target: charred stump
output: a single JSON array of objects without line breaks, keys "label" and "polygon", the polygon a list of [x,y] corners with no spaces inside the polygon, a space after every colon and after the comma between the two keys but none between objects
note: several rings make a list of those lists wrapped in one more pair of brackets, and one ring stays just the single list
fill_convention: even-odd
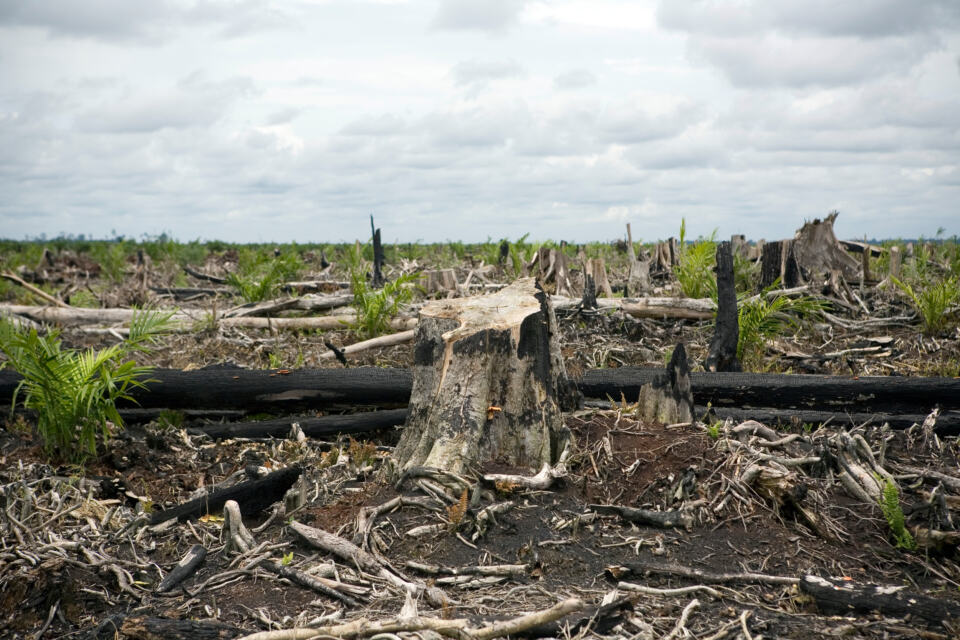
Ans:
[{"label": "charred stump", "polygon": [[556,319],[547,295],[529,278],[523,278],[494,295],[432,302],[422,307],[417,333],[410,413],[395,455],[400,467],[427,466],[454,472],[494,459],[510,464],[534,467],[555,462],[570,435],[563,424],[561,411],[577,403],[575,387],[568,381],[560,353]]},{"label": "charred stump", "polygon": [[373,260],[373,272],[371,286],[375,289],[381,288],[385,282],[383,277],[382,270],[385,261],[385,257],[381,242],[381,230],[378,228],[374,229],[374,220],[372,214],[370,218],[371,224],[373,251],[374,255]]},{"label": "charred stump", "polygon": [[734,263],[731,242],[722,242],[716,248],[716,278],[718,294],[718,308],[714,333],[705,363],[705,369],[709,371],[742,371],[737,355],[739,337],[738,314],[734,275]]},{"label": "charred stump", "polygon": [[694,403],[690,378],[690,372],[684,345],[680,342],[675,348],[665,371],[656,377],[651,383],[644,384],[639,388],[638,405],[638,412],[645,420],[656,420],[667,424],[693,421]]}]

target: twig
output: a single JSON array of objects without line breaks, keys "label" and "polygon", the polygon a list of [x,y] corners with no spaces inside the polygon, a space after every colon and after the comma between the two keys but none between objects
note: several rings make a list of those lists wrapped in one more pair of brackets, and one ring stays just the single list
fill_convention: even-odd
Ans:
[{"label": "twig", "polygon": [[697,599],[693,599],[683,610],[682,613],[673,630],[662,639],[665,640],[672,640],[686,631],[686,625],[693,610],[698,607],[700,603]]},{"label": "twig", "polygon": [[38,288],[25,281],[9,271],[5,271],[0,276],[16,283],[46,301],[63,308],[74,308],[61,300],[50,295]]}]

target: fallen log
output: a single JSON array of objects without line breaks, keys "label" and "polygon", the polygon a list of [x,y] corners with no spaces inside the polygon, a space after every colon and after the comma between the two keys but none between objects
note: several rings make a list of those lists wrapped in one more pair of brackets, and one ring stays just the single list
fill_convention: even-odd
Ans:
[{"label": "fallen log", "polygon": [[[597,300],[598,308],[620,310],[631,316],[639,318],[672,318],[702,320],[712,319],[716,312],[716,305],[711,299],[659,297],[646,297],[642,298],[602,298]],[[580,304],[580,300],[561,296],[552,296],[551,301],[555,309],[564,309],[575,308]]]},{"label": "fallen log", "polygon": [[317,417],[289,417],[262,421],[205,425],[189,429],[190,433],[206,435],[215,439],[242,438],[285,438],[289,435],[292,423],[296,422],[306,436],[317,438],[379,431],[403,424],[407,416],[407,408],[343,415],[337,415]]},{"label": "fallen log", "polygon": [[[105,309],[46,307],[15,305],[0,305],[0,313],[22,316],[37,322],[69,326],[124,324],[130,322],[137,310],[115,308]],[[231,318],[216,317],[217,326],[256,329],[344,329],[356,319],[355,313],[329,316],[292,318],[235,317]],[[197,323],[205,322],[204,315],[192,315],[173,309],[156,311],[171,314],[170,325],[174,331],[191,331]],[[414,318],[397,318],[390,321],[391,328],[402,330],[412,329],[417,323]]]},{"label": "fallen log", "polygon": [[[242,629],[213,620],[185,620],[156,617],[128,617],[123,622],[119,630],[123,637],[141,640],[231,640],[248,633]],[[98,637],[117,637],[116,634]]]},{"label": "fallen log", "polygon": [[[943,412],[960,410],[960,379],[932,377],[844,377],[817,375],[769,374],[740,372],[695,372],[690,374],[694,398],[697,404],[723,408],[773,408],[843,412],[901,414],[925,414],[935,406],[940,406]],[[651,382],[661,370],[646,368],[623,367],[616,369],[590,369],[578,384],[585,397],[621,399],[621,395],[629,401],[636,399],[642,386]]]},{"label": "fallen log", "polygon": [[355,297],[351,294],[341,295],[326,295],[322,296],[311,294],[301,296],[277,299],[245,304],[226,311],[222,316],[225,318],[265,316],[283,311],[295,310],[302,311],[324,311],[347,306],[353,303]]},{"label": "fallen log", "polygon": [[828,579],[806,574],[799,584],[800,590],[813,597],[819,610],[826,614],[848,615],[853,612],[862,613],[879,612],[882,616],[897,617],[908,617],[912,620],[922,620],[929,624],[940,626],[960,621],[960,605],[949,600],[930,597],[914,592],[907,591],[903,585],[892,586],[870,585],[859,584],[847,577]]},{"label": "fallen log", "polygon": [[[131,395],[140,404],[118,403],[120,407],[183,409],[233,409],[251,411],[290,411],[339,406],[406,406],[413,385],[411,371],[397,368],[358,367],[345,369],[309,369],[284,371],[232,369],[204,369],[192,371],[154,369],[147,390],[135,389]],[[695,402],[699,405],[711,404],[716,409],[791,409],[802,412],[820,411],[832,414],[925,415],[935,406],[941,406],[941,420],[951,412],[960,412],[960,379],[932,377],[852,377],[734,372],[692,372],[689,377]],[[577,383],[584,397],[636,401],[642,385],[653,383],[664,371],[659,368],[622,367],[615,369],[589,369]],[[11,397],[21,378],[14,371],[0,370],[0,402]]]},{"label": "fallen log", "polygon": [[222,510],[227,501],[236,501],[240,506],[242,514],[246,516],[255,515],[281,499],[286,492],[300,476],[302,470],[293,466],[270,473],[261,479],[247,481],[222,489],[215,489],[208,494],[171,508],[151,513],[150,524],[154,525],[176,518],[182,522]]}]

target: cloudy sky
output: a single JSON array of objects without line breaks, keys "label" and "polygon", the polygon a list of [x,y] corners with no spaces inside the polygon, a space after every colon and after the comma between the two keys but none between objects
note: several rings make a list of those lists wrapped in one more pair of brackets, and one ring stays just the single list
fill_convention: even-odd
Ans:
[{"label": "cloudy sky", "polygon": [[753,238],[788,238],[803,221],[838,209],[840,237],[910,237],[960,233],[960,2],[954,0],[371,0],[0,0],[0,236],[147,234],[236,241],[350,241],[367,236],[372,213],[388,241],[478,241],[531,234],[532,239],[604,240],[622,236],[625,221],[645,241],[676,235],[683,216],[694,235],[744,233]]}]

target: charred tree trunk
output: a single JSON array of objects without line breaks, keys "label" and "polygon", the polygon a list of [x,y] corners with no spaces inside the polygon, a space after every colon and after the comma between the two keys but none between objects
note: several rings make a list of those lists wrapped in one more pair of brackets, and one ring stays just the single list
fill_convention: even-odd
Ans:
[{"label": "charred tree trunk", "polygon": [[705,369],[709,371],[742,371],[737,355],[739,335],[737,301],[734,278],[734,266],[731,242],[722,242],[716,248],[716,276],[718,295],[718,308],[714,334],[705,363]]},{"label": "charred tree trunk", "polygon": [[395,455],[400,467],[428,466],[456,472],[489,460],[498,459],[508,463],[536,467],[556,460],[569,435],[563,424],[561,411],[575,403],[576,392],[567,378],[560,354],[556,320],[547,295],[529,278],[521,279],[494,295],[429,303],[420,312],[409,417]]},{"label": "charred tree trunk", "polygon": [[381,242],[381,229],[374,229],[374,220],[372,214],[370,218],[371,224],[372,238],[374,255],[373,262],[372,288],[377,289],[382,287],[384,283],[384,279],[382,273],[382,268],[385,262],[385,258]]}]

